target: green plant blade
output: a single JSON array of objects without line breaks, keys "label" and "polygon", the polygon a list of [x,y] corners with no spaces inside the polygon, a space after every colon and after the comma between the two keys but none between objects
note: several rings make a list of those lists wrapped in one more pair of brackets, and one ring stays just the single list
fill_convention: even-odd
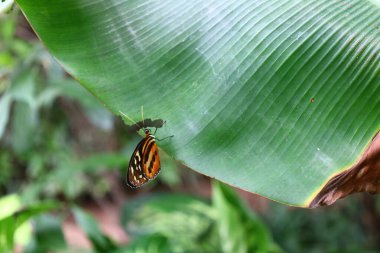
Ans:
[{"label": "green plant blade", "polygon": [[142,253],[154,253],[171,252],[168,240],[166,237],[159,235],[151,235],[136,239],[135,239],[131,242],[126,247],[110,252],[113,253],[133,253],[137,252]]},{"label": "green plant blade", "polygon": [[83,230],[88,237],[91,242],[95,252],[103,252],[115,250],[117,247],[115,243],[107,236],[103,234],[99,227],[97,222],[96,221],[92,216],[81,209],[77,207],[72,209],[75,217],[75,219],[78,224]]},{"label": "green plant blade", "polygon": [[[36,203],[23,207],[21,206],[20,197],[15,194],[11,194],[0,199],[0,207],[2,211],[0,213],[0,251],[5,253],[9,252],[13,252],[15,244],[15,239],[16,231],[21,228],[22,225],[31,218],[35,216],[58,208],[57,204],[53,202],[44,202]],[[29,237],[30,230],[25,230],[23,236]]]},{"label": "green plant blade", "polygon": [[224,185],[214,181],[213,186],[213,206],[217,213],[216,218],[220,240],[222,243],[222,252],[257,252],[280,253],[284,252],[272,241],[270,232],[258,217],[243,203],[232,189]]},{"label": "green plant blade", "polygon": [[14,1],[12,0],[4,0],[0,1],[0,14],[1,14],[5,13],[11,9]]},{"label": "green plant blade", "polygon": [[36,217],[34,220],[34,237],[32,241],[24,251],[25,253],[48,252],[57,252],[58,250],[62,250],[67,249],[67,243],[66,243],[62,229],[62,222],[56,217],[52,215],[46,214]]},{"label": "green plant blade", "polygon": [[214,0],[200,1],[170,0],[166,1],[148,0],[144,1],[36,0],[17,0],[19,5],[44,44],[66,69],[106,106],[116,114],[122,111],[136,121],[140,120],[140,107],[144,107],[144,115],[148,118],[166,120],[167,124],[159,130],[158,138],[170,135],[175,137],[158,144],[174,157],[195,170],[243,189],[292,205],[307,206],[329,178],[355,162],[380,127],[379,45],[380,5],[375,0],[354,0],[349,2],[334,0],[305,1],[301,0]]},{"label": "green plant blade", "polygon": [[215,222],[214,218],[215,210],[205,201],[196,197],[182,194],[158,194],[148,198],[140,198],[134,201],[126,203],[123,208],[121,218],[121,222],[129,235],[139,239],[144,238],[148,238],[155,235],[159,235],[167,238],[170,249],[166,252],[220,252],[219,242],[215,228]]}]

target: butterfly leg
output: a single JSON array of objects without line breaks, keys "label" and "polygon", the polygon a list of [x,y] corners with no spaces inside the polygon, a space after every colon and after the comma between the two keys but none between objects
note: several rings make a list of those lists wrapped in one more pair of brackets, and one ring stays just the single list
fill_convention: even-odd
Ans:
[{"label": "butterfly leg", "polygon": [[161,139],[155,138],[155,140],[160,141],[170,138],[174,137],[174,135],[170,135],[172,136],[168,136]]}]

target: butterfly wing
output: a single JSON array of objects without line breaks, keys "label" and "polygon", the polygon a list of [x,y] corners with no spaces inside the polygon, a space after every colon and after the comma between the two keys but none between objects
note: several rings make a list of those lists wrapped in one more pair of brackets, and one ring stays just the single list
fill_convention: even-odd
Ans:
[{"label": "butterfly wing", "polygon": [[137,146],[133,153],[129,163],[127,175],[127,183],[130,187],[134,188],[139,187],[143,185],[150,180],[144,175],[143,150],[143,149],[148,139],[144,138]]},{"label": "butterfly wing", "polygon": [[142,147],[143,159],[143,172],[144,176],[150,180],[155,178],[159,173],[161,169],[160,162],[160,160],[158,152],[158,148],[154,137],[150,136],[146,138],[147,140],[144,144],[143,149]]}]

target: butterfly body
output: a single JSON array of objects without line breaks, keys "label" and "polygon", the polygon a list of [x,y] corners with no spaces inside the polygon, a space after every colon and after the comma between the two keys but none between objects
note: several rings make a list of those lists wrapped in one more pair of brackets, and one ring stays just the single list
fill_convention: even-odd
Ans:
[{"label": "butterfly body", "polygon": [[127,182],[130,187],[135,188],[139,187],[143,185],[149,181],[155,178],[159,173],[161,169],[159,154],[155,136],[151,134],[149,129],[145,129],[145,138],[142,140],[140,142],[135,149],[130,160],[127,175]]}]

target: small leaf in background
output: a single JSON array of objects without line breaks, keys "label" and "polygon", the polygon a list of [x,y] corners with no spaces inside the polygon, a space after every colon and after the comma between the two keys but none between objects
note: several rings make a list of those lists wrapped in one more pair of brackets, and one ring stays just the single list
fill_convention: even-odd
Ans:
[{"label": "small leaf in background", "polygon": [[12,194],[10,195],[5,196],[1,198],[0,199],[0,219],[2,219],[10,215],[16,211],[21,206],[20,197],[16,194]]},{"label": "small leaf in background", "polygon": [[128,246],[115,251],[112,251],[112,253],[162,253],[171,252],[169,240],[165,237],[161,235],[149,235],[151,236],[147,236],[136,239],[129,243]]},{"label": "small leaf in background", "polygon": [[33,221],[34,227],[34,235],[31,242],[25,251],[25,253],[53,252],[67,248],[67,246],[62,229],[62,222],[56,217],[52,215],[45,214],[36,217]]},{"label": "small leaf in background", "polygon": [[17,240],[26,243],[30,235],[30,231],[18,231],[24,223],[34,216],[38,215],[45,212],[50,211],[58,207],[56,203],[50,202],[45,202],[37,203],[21,208],[20,199],[19,195],[10,195],[0,199],[0,210],[6,210],[2,212],[2,217],[0,220],[0,252],[5,253],[12,252],[15,245],[15,239],[16,231],[19,235],[24,237]]},{"label": "small leaf in background", "polygon": [[[16,217],[12,216],[21,208],[21,201],[19,195],[15,194],[11,194],[0,198],[0,251],[5,253],[10,252],[13,250],[16,233],[18,231],[21,235],[27,233],[31,234],[31,230],[29,224],[24,224],[21,229],[16,227]],[[24,238],[20,239],[23,240]]]},{"label": "small leaf in background", "polygon": [[216,221],[218,225],[220,240],[222,243],[222,252],[227,253],[246,253],[250,252],[265,253],[278,253],[283,252],[279,247],[274,244],[269,231],[259,218],[247,207],[231,188],[215,181],[213,183],[213,205],[217,213],[216,216]]},{"label": "small leaf in background", "polygon": [[101,253],[105,252],[109,252],[116,249],[117,247],[115,243],[108,237],[102,233],[96,221],[92,216],[81,209],[77,207],[72,209],[77,223],[82,229],[90,240],[95,251]]},{"label": "small leaf in background", "polygon": [[4,133],[8,122],[10,110],[11,100],[11,96],[7,93],[4,94],[4,95],[0,97],[0,139],[1,139]]},{"label": "small leaf in background", "polygon": [[39,108],[43,107],[44,106],[51,106],[56,97],[60,95],[60,91],[56,88],[54,88],[48,87],[41,92],[36,99],[36,107]]},{"label": "small leaf in background", "polygon": [[88,184],[87,180],[83,172],[79,170],[77,159],[73,153],[69,152],[62,152],[55,155],[54,167],[55,169],[45,177],[46,182],[47,194],[53,197],[61,192],[63,192],[68,199],[74,199],[81,192],[85,190],[85,188]]},{"label": "small leaf in background", "polygon": [[166,237],[170,243],[170,252],[208,252],[210,253],[219,252],[217,233],[213,232],[215,228],[215,222],[213,218],[214,211],[208,203],[199,198],[187,195],[175,194],[161,194],[148,198],[141,198],[125,204],[122,213],[121,222],[131,236],[138,239],[146,236],[159,235]]},{"label": "small leaf in background", "polygon": [[11,136],[10,141],[12,146],[16,153],[23,153],[33,145],[33,140],[38,122],[38,112],[37,103],[35,98],[36,82],[37,72],[33,70],[28,70],[23,72],[13,80],[12,84],[9,90],[6,94],[9,94],[15,103],[15,108],[11,120],[12,121],[11,128]]},{"label": "small leaf in background", "polygon": [[0,152],[0,187],[10,188],[13,186],[8,186],[8,182],[9,182],[12,176],[13,170],[13,163],[11,159],[11,156],[9,151],[4,151]]},{"label": "small leaf in background", "polygon": [[13,149],[16,153],[21,154],[28,150],[32,147],[34,142],[33,140],[35,136],[35,130],[37,126],[37,121],[36,116],[29,106],[29,105],[23,102],[16,102],[12,119],[12,126],[11,139],[10,139]]},{"label": "small leaf in background", "polygon": [[[20,57],[26,59],[26,61],[25,62],[21,62],[21,64],[26,64],[27,66],[30,62],[27,61],[30,60],[31,60],[36,56],[32,54],[33,47],[31,47],[30,43],[27,42],[23,40],[15,39],[14,38],[11,45],[12,51]],[[30,58],[30,59],[27,58],[31,57]]]},{"label": "small leaf in background", "polygon": [[[15,63],[13,58],[11,54],[7,52],[0,52],[0,78],[3,71],[4,72],[11,70]],[[1,87],[5,85],[1,83],[3,81],[0,79],[0,94],[3,89],[3,88]]]},{"label": "small leaf in background", "polygon": [[27,70],[20,72],[22,73],[17,73],[17,76],[12,79],[12,83],[8,91],[12,94],[12,98],[17,101],[24,102],[29,105],[32,110],[35,110],[36,108],[35,94],[36,90],[37,83],[36,78],[37,80],[37,73],[36,69],[27,69]]},{"label": "small leaf in background", "polygon": [[[16,23],[13,19],[8,16],[0,16],[1,23],[0,24],[0,35],[2,39],[0,43],[0,49],[3,47],[8,46],[13,41],[15,32],[16,30]],[[0,1],[0,2],[4,2],[2,1]]]},{"label": "small leaf in background", "polygon": [[7,11],[11,10],[12,7],[14,2],[13,0],[1,0],[0,3],[0,15],[7,12]]}]

